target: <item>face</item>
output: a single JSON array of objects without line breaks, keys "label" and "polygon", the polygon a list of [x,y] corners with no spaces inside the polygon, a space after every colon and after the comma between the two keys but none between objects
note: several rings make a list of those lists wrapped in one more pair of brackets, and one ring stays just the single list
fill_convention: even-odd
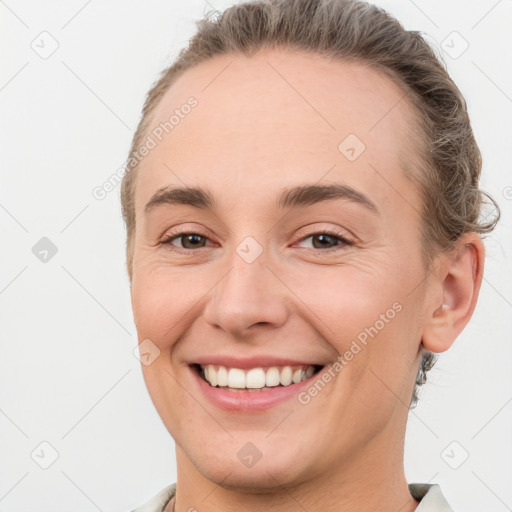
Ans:
[{"label": "face", "polygon": [[[420,194],[406,176],[406,166],[413,166],[418,147],[413,139],[412,109],[403,100],[403,91],[386,76],[359,64],[330,62],[315,55],[269,49],[249,58],[231,55],[214,58],[185,72],[168,91],[154,113],[149,131],[158,143],[143,160],[136,184],[136,228],[131,299],[139,340],[151,345],[158,357],[142,368],[152,400],[177,445],[178,465],[226,487],[258,489],[299,482],[356,466],[355,460],[386,460],[389,451],[398,453],[417,370],[426,296],[429,292],[420,245]],[[172,129],[161,128],[178,109]],[[197,103],[191,108],[182,108],[192,95]]]}]

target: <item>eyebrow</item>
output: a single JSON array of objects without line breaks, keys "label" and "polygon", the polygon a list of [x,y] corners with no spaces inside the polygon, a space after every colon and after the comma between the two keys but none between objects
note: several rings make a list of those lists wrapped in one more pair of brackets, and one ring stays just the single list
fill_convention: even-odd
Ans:
[{"label": "eyebrow", "polygon": [[[347,185],[340,184],[318,185],[313,184],[297,186],[289,189],[284,189],[277,200],[277,207],[281,209],[306,207],[324,201],[339,199],[347,200],[363,206],[375,214],[379,214],[377,206],[366,195]],[[175,187],[169,186],[160,189],[153,195],[145,207],[146,214],[159,205],[174,205],[178,204],[190,206],[201,209],[213,209],[216,203],[213,194],[209,191],[200,187]]]}]

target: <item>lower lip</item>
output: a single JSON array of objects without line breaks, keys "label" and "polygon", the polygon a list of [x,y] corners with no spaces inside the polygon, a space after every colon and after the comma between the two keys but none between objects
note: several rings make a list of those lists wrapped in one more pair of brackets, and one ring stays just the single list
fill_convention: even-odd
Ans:
[{"label": "lower lip", "polygon": [[212,386],[200,377],[195,369],[190,367],[191,372],[201,391],[205,395],[208,400],[221,409],[228,411],[251,412],[263,411],[296,397],[305,387],[309,386],[312,380],[317,378],[319,371],[307,379],[298,383],[287,386],[277,386],[271,389],[262,391],[231,391]]}]

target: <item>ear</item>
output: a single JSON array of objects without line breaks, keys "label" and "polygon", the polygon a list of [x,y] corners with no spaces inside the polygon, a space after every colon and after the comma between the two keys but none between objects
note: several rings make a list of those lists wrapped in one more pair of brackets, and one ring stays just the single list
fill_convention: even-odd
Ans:
[{"label": "ear", "polygon": [[442,298],[441,303],[437,298],[437,303],[433,305],[426,319],[422,339],[423,346],[431,352],[438,353],[448,350],[469,321],[475,308],[483,276],[485,249],[481,237],[476,233],[467,233],[458,240],[454,248],[447,254],[443,256],[437,272],[433,275],[434,285]]}]

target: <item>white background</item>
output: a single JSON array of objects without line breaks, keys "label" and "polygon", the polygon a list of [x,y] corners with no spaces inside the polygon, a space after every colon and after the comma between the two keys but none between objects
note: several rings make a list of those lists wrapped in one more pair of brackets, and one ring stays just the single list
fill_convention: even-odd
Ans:
[{"label": "white background", "polygon": [[[0,468],[0,511],[128,511],[176,479],[173,442],[154,409],[144,385],[139,361],[133,355],[137,342],[130,306],[128,281],[124,264],[124,228],[120,214],[119,187],[100,202],[91,193],[124,163],[147,90],[165,65],[169,64],[194,31],[194,23],[206,10],[226,8],[231,2],[121,1],[82,0],[45,2],[8,0],[0,2],[2,60],[0,82],[2,158],[0,200],[2,263],[0,269],[1,339]],[[511,35],[512,5],[511,0],[448,1],[378,1],[410,29],[425,31],[436,45],[445,40],[458,52],[466,40],[470,47],[455,60],[443,52],[450,72],[464,93],[484,160],[482,186],[498,200],[504,213],[498,230],[486,239],[487,254],[485,278],[475,316],[449,352],[442,355],[410,419],[406,445],[406,471],[409,482],[438,482],[455,510],[503,512],[512,508],[512,345],[511,341],[512,283],[510,266],[512,197],[510,163],[512,104]],[[42,469],[30,456],[45,441],[51,444],[60,456],[48,469]],[[48,237],[59,250],[47,263],[40,262],[31,249],[42,237]],[[52,38],[59,44],[57,50],[45,60],[30,45],[51,48]],[[447,465],[446,448],[452,465],[457,465],[468,452],[469,458],[456,470]],[[44,459],[52,452],[43,445]]]}]

